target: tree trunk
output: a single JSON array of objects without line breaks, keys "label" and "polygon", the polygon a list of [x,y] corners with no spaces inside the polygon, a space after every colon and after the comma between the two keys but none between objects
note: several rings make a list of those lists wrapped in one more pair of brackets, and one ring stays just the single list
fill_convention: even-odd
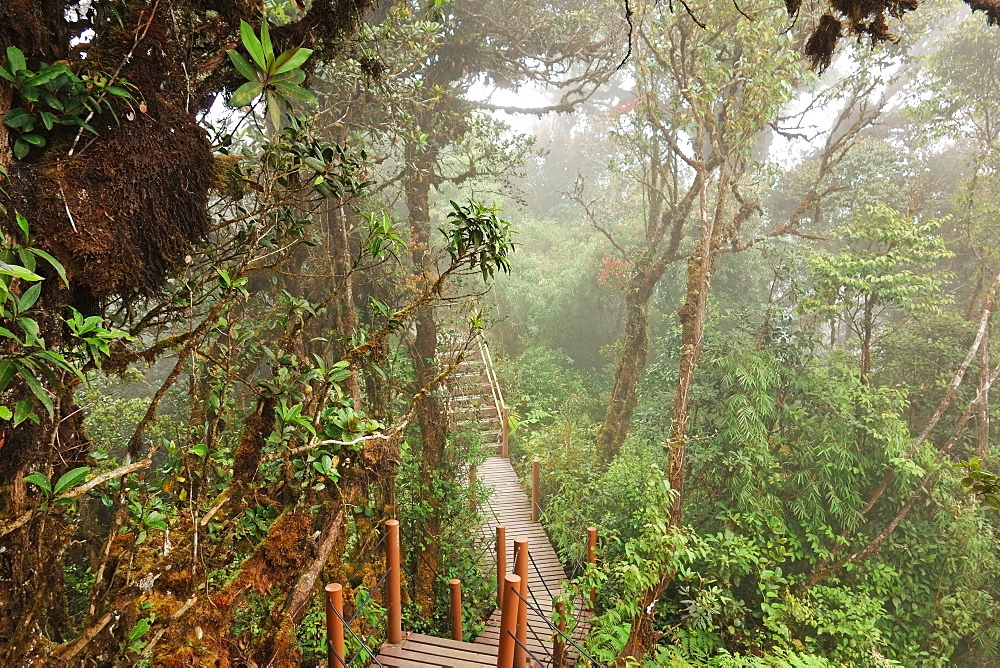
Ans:
[{"label": "tree trunk", "polygon": [[987,328],[980,350],[980,365],[979,384],[984,393],[984,397],[979,407],[979,425],[977,447],[977,455],[980,460],[981,464],[985,464],[989,454],[990,422],[990,411],[988,378],[990,371],[989,338],[989,329]]},{"label": "tree trunk", "polygon": [[[431,612],[434,602],[430,595],[435,591],[439,559],[439,538],[441,531],[441,500],[435,489],[439,471],[444,460],[447,435],[447,418],[443,403],[432,391],[422,394],[416,405],[416,412],[421,435],[422,449],[418,478],[420,503],[427,511],[424,521],[424,535],[420,537],[421,546],[414,545],[410,548],[422,550],[422,558],[417,561],[418,602],[426,615]],[[430,151],[422,151],[413,146],[407,152],[406,199],[411,225],[411,256],[415,271],[427,282],[434,280],[434,272],[431,266],[429,196],[432,185],[433,156]],[[437,374],[436,356],[438,344],[438,326],[431,303],[418,307],[415,320],[416,332],[410,350],[418,388],[425,388],[431,385]]]},{"label": "tree trunk", "polygon": [[[686,298],[678,313],[681,326],[681,352],[678,376],[673,404],[671,429],[667,446],[669,458],[669,482],[674,495],[671,501],[669,528],[679,527],[682,520],[686,463],[686,430],[689,418],[690,393],[703,344],[710,280],[714,267],[716,247],[716,221],[722,221],[725,214],[725,193],[730,181],[723,172],[718,190],[719,195],[714,212],[708,212],[707,183],[704,176],[700,174],[700,229],[698,246],[688,260],[687,271]],[[620,666],[630,656],[641,660],[658,640],[661,635],[653,627],[655,605],[674,577],[674,571],[670,571],[661,578],[657,585],[645,593],[640,611],[632,623],[629,638],[618,658]]]},{"label": "tree trunk", "polygon": [[[597,460],[602,467],[607,467],[617,455],[626,437],[632,415],[638,400],[637,393],[639,382],[648,360],[648,320],[647,303],[652,290],[642,289],[642,284],[633,286],[631,281],[625,296],[625,323],[620,354],[614,374],[614,383],[603,423],[597,432],[596,449]],[[655,282],[660,276],[645,278],[646,284]]]}]

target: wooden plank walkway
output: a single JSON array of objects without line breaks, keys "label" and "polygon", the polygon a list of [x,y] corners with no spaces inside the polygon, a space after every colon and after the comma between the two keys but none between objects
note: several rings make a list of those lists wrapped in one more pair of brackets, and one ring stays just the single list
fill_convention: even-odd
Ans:
[{"label": "wooden plank walkway", "polygon": [[[553,597],[560,594],[566,574],[541,525],[531,520],[531,502],[520,486],[509,460],[494,455],[477,469],[477,476],[493,493],[481,506],[483,541],[495,541],[495,528],[498,524],[506,527],[508,573],[513,563],[513,542],[515,538],[527,538],[530,557],[528,581],[529,600],[527,641],[526,646],[540,662],[533,665],[549,665],[551,659],[553,630],[532,607],[551,619]],[[497,608],[487,622],[484,632],[472,644],[412,633],[406,636],[402,645],[384,645],[377,658],[382,665],[397,668],[418,668],[424,666],[472,667],[495,666],[499,636],[500,612]],[[574,641],[580,644],[589,629],[589,613],[585,614],[573,634]],[[575,651],[570,648],[565,666],[575,665]],[[488,565],[495,569],[495,554]]]}]

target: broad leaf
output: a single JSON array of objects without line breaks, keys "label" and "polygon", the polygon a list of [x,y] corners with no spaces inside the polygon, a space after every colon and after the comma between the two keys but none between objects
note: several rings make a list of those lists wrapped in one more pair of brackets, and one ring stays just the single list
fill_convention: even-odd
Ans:
[{"label": "broad leaf", "polygon": [[65,492],[79,483],[90,473],[90,467],[78,467],[62,475],[58,480],[53,490],[53,495],[59,495]]},{"label": "broad leaf", "polygon": [[52,490],[50,482],[43,474],[36,472],[24,477],[23,481],[34,484],[41,488],[46,497],[50,497],[52,494]]},{"label": "broad leaf", "polygon": [[228,105],[235,108],[246,106],[253,102],[261,93],[263,89],[260,83],[253,81],[241,85],[233,94],[230,98]]},{"label": "broad leaf", "polygon": [[253,29],[245,20],[241,20],[240,31],[242,43],[253,60],[261,70],[266,70],[266,62],[262,46]]},{"label": "broad leaf", "polygon": [[273,74],[281,74],[299,67],[306,61],[313,51],[305,48],[296,48],[294,49],[289,49],[282,53],[275,62],[275,68]]},{"label": "broad leaf", "polygon": [[26,60],[22,52],[17,47],[9,46],[6,51],[8,62],[8,68],[14,73],[21,71],[26,70]]},{"label": "broad leaf", "polygon": [[39,281],[44,278],[23,267],[16,265],[10,265],[0,260],[0,274],[7,275],[29,281]]},{"label": "broad leaf", "polygon": [[231,61],[242,76],[251,82],[255,82],[259,80],[258,74],[252,65],[235,50],[229,49],[227,53]]}]

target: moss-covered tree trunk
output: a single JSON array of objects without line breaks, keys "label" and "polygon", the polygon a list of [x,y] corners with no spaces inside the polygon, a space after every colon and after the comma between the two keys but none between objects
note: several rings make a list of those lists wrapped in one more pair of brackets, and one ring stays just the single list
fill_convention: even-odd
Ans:
[{"label": "moss-covered tree trunk", "polygon": [[[417,402],[416,409],[422,444],[418,476],[420,506],[425,509],[423,521],[423,535],[419,537],[419,545],[408,545],[411,550],[421,550],[422,556],[417,562],[418,600],[425,614],[431,612],[434,602],[430,595],[434,593],[439,563],[439,538],[441,531],[441,501],[438,488],[438,475],[444,461],[447,436],[447,417],[445,407],[439,397],[433,392],[423,392]],[[429,204],[435,153],[410,144],[407,153],[406,184],[406,200],[411,226],[411,255],[415,272],[422,277],[422,282],[435,280],[436,275],[431,266],[430,237],[431,226]],[[409,348],[418,388],[430,388],[437,375],[438,324],[431,303],[418,307],[415,319],[415,335]]]},{"label": "moss-covered tree trunk", "polygon": [[625,291],[625,320],[619,356],[614,375],[614,380],[603,423],[597,434],[596,446],[597,458],[602,466],[608,466],[620,450],[625,440],[632,416],[638,400],[638,386],[648,361],[648,302],[662,273],[661,271],[648,271],[631,279]]}]

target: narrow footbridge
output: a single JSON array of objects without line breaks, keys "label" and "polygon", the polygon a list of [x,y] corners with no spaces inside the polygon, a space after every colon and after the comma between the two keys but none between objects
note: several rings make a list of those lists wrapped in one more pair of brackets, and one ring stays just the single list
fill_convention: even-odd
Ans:
[{"label": "narrow footbridge", "polygon": [[[387,522],[387,570],[383,578],[387,583],[388,639],[371,661],[371,665],[399,668],[439,667],[506,668],[529,666],[552,666],[598,665],[583,653],[582,642],[590,628],[590,601],[577,599],[567,606],[564,586],[568,578],[538,518],[538,465],[532,465],[532,486],[528,493],[521,487],[508,456],[507,410],[496,379],[488,347],[480,340],[476,350],[466,356],[449,387],[452,420],[458,425],[480,429],[486,443],[496,440],[496,453],[470,472],[490,494],[477,502],[482,524],[483,569],[496,572],[497,608],[486,622],[484,632],[473,642],[462,641],[460,582],[452,579],[452,639],[404,632],[401,626],[399,535],[398,521]],[[345,633],[353,635],[348,619],[344,618],[339,584],[327,585],[327,616],[329,665],[338,668],[365,664],[345,655]],[[597,530],[588,529],[588,558],[593,562]]]}]

